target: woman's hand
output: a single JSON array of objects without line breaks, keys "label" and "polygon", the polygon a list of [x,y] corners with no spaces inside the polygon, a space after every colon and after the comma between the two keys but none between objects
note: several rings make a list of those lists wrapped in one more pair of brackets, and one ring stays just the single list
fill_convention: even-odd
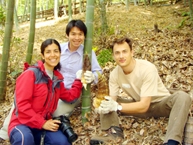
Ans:
[{"label": "woman's hand", "polygon": [[55,132],[56,131],[59,129],[59,126],[61,122],[59,120],[55,120],[51,119],[49,120],[47,120],[44,124],[42,128],[46,130],[53,131]]}]

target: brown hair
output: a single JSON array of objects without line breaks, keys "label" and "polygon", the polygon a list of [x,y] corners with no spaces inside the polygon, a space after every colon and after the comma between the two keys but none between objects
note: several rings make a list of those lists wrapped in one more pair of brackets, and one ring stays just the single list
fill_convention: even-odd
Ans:
[{"label": "brown hair", "polygon": [[114,45],[117,44],[124,44],[122,43],[126,42],[130,48],[131,51],[132,49],[132,40],[126,37],[125,37],[118,39],[114,39],[114,40],[111,46],[112,51],[113,51]]}]

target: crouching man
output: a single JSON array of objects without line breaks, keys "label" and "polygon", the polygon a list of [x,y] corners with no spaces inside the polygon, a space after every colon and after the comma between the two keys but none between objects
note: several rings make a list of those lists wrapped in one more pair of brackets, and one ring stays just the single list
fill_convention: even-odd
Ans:
[{"label": "crouching man", "polygon": [[[182,91],[177,91],[172,94],[167,90],[158,74],[158,70],[156,69],[155,65],[145,60],[135,59],[133,57],[132,43],[130,39],[126,38],[124,38],[114,41],[112,47],[113,53],[113,57],[117,64],[115,68],[110,74],[109,82],[110,96],[105,96],[106,100],[103,100],[99,107],[97,111],[100,115],[101,126],[102,130],[108,130],[108,134],[114,139],[119,138],[124,138],[123,130],[119,127],[119,121],[117,111],[119,111],[123,114],[144,118],[145,117],[169,117],[169,120],[166,135],[163,144],[166,145],[177,145],[181,143],[183,135],[184,129],[188,116],[192,100],[188,94]],[[132,97],[134,101],[125,103],[117,99],[118,94],[120,89],[121,89],[131,97]],[[103,138],[93,136],[90,141],[91,145],[102,143],[106,140]],[[109,139],[108,137],[105,138]]]}]

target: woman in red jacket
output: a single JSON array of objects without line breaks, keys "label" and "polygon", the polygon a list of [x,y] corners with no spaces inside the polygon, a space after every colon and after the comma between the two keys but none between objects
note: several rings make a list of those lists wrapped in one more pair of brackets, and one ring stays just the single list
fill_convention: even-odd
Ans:
[{"label": "woman in red jacket", "polygon": [[74,82],[71,89],[67,90],[64,85],[62,81],[64,77],[59,73],[60,65],[60,59],[61,49],[59,44],[56,40],[52,39],[47,39],[42,43],[41,47],[41,51],[42,61],[38,61],[37,64],[33,66],[25,65],[25,71],[17,78],[16,83],[14,98],[15,107],[12,115],[8,130],[10,141],[12,145],[39,145],[42,140],[41,139],[42,135],[44,135],[44,145],[68,145],[72,144],[68,140],[67,136],[59,129],[61,121],[52,119],[52,115],[57,107],[58,99],[61,99],[70,102],[79,97],[81,93],[82,88],[82,84],[80,80],[81,76],[78,72],[77,74],[77,78]]}]

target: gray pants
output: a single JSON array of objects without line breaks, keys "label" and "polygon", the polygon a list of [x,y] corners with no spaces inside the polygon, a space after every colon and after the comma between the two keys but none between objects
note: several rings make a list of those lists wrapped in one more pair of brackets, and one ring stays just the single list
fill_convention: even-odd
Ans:
[{"label": "gray pants", "polygon": [[[163,117],[169,117],[169,120],[166,135],[164,141],[164,143],[168,142],[169,139],[175,140],[181,143],[182,141],[184,129],[188,116],[192,101],[189,95],[189,94],[186,93],[182,91],[177,91],[175,93],[159,102],[153,103],[151,103],[149,108],[147,112],[142,114],[127,114],[132,116],[144,118],[149,117],[156,117],[154,118]],[[106,114],[102,114],[100,115],[101,127],[102,130],[106,130],[110,128],[112,126],[119,126],[119,121],[118,116],[116,112],[111,112],[113,113]],[[121,103],[125,102],[126,101],[117,100]],[[125,115],[127,115],[126,114],[122,114]]]},{"label": "gray pants", "polygon": [[[68,117],[71,115],[75,107],[79,104],[80,104],[80,97],[76,102],[72,103],[67,103],[59,99],[58,104],[58,106],[53,115],[53,117],[56,117],[62,115],[66,115]],[[12,113],[14,109],[14,104],[13,104],[11,109],[7,117],[6,117],[2,127],[0,130],[0,138],[5,139],[3,140],[7,140],[9,139],[8,132],[8,127],[11,117]]]},{"label": "gray pants", "polygon": [[58,102],[58,106],[53,115],[53,117],[58,117],[56,116],[64,115],[68,117],[71,115],[75,107],[80,104],[80,97],[79,99],[72,103],[67,103],[63,101],[62,101],[60,98]]},{"label": "gray pants", "polygon": [[8,115],[5,119],[2,127],[0,130],[0,138],[5,139],[3,140],[8,140],[9,139],[8,132],[8,127],[11,117],[12,113],[14,109],[14,104],[13,104],[10,111]]}]

